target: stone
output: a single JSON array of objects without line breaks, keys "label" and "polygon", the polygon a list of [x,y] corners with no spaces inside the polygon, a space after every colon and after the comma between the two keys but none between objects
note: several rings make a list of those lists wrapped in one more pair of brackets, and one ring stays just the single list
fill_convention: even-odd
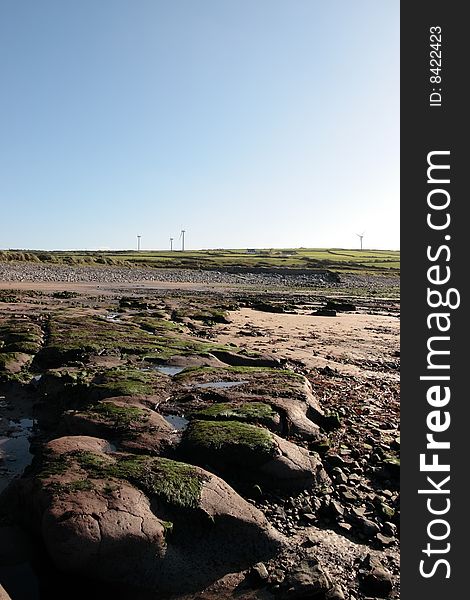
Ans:
[{"label": "stone", "polygon": [[68,411],[64,413],[61,422],[61,430],[66,435],[80,435],[112,439],[119,443],[121,449],[130,451],[157,454],[165,453],[175,440],[173,427],[159,414],[148,408],[143,401],[127,397],[115,397],[97,403],[85,411]]},{"label": "stone", "polygon": [[303,517],[308,523],[315,523],[317,520],[317,516],[311,513],[305,513],[304,512]]},{"label": "stone", "polygon": [[378,525],[369,519],[364,518],[360,520],[359,519],[358,524],[367,538],[372,538],[381,531]]},{"label": "stone", "polygon": [[392,590],[393,586],[390,572],[382,565],[378,558],[373,557],[369,554],[364,561],[359,572],[361,583],[363,590],[366,594],[370,594],[377,597],[384,598],[388,596]]},{"label": "stone", "polygon": [[329,506],[330,512],[334,518],[338,518],[343,516],[344,514],[344,508],[337,502],[333,500],[332,499]]},{"label": "stone", "polygon": [[383,518],[389,521],[393,518],[395,514],[395,510],[391,507],[385,503],[381,502],[380,502],[378,506],[380,512]]},{"label": "stone", "polygon": [[0,600],[10,600],[12,599],[0,583]]},{"label": "stone", "polygon": [[394,523],[390,522],[385,522],[383,526],[383,531],[384,535],[391,537],[397,536],[396,535],[397,531],[397,527]]},{"label": "stone", "polygon": [[269,574],[267,569],[264,563],[261,562],[256,564],[252,567],[252,573],[258,581],[264,582],[268,580],[269,578]]},{"label": "stone", "polygon": [[376,536],[377,541],[384,547],[387,547],[394,544],[395,542],[395,538],[393,537],[389,537],[380,533],[377,533]]},{"label": "stone", "polygon": [[336,584],[329,590],[328,590],[325,596],[325,600],[345,600],[345,596],[343,591],[341,587],[337,584]]},{"label": "stone", "polygon": [[338,526],[339,530],[344,534],[348,534],[351,530],[352,529],[352,525],[348,523],[344,522],[339,522],[337,526]]},{"label": "stone", "polygon": [[314,489],[330,482],[318,455],[309,453],[306,449],[282,438],[262,427],[230,420],[224,421],[215,421],[197,420],[190,423],[184,435],[182,446],[183,453],[194,462],[201,465],[207,465],[223,475],[230,475],[232,480],[238,481],[242,485],[249,483],[255,483],[263,489],[277,489],[285,493],[297,493],[307,489]]},{"label": "stone", "polygon": [[268,356],[252,357],[237,353],[223,350],[212,350],[212,355],[216,357],[220,361],[231,366],[240,367],[254,367],[277,368],[281,366],[280,360],[274,357]]},{"label": "stone", "polygon": [[353,502],[357,499],[357,495],[352,492],[348,490],[344,491],[341,491],[341,495],[343,499],[347,502]]},{"label": "stone", "polygon": [[332,588],[332,582],[329,575],[314,555],[307,555],[287,573],[285,582],[288,589],[282,598],[294,600],[310,600],[311,598],[322,597]]},{"label": "stone", "polygon": [[15,482],[1,498],[10,508],[9,513],[32,531],[39,532],[56,567],[64,571],[114,584],[121,584],[167,594],[181,593],[204,587],[227,573],[245,569],[257,562],[272,558],[283,546],[284,538],[270,526],[261,512],[242,498],[220,478],[200,468],[158,457],[113,452],[105,440],[80,436],[59,438],[46,444],[42,462],[34,464],[34,472]]},{"label": "stone", "polygon": [[325,457],[325,459],[330,466],[335,467],[341,467],[348,463],[339,455],[337,454],[332,454],[328,453]]}]

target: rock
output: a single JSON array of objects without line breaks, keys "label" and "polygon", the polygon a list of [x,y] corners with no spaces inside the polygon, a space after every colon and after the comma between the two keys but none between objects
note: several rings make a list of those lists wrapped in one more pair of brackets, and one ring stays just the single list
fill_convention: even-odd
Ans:
[{"label": "rock", "polygon": [[317,517],[312,513],[305,513],[304,512],[303,517],[308,523],[314,523],[317,521]]},{"label": "rock", "polygon": [[385,479],[392,479],[399,480],[400,476],[400,460],[395,458],[388,458],[383,461],[382,468],[380,472],[380,476]]},{"label": "rock", "polygon": [[348,534],[351,530],[352,529],[352,525],[348,523],[344,522],[339,522],[337,526],[338,526],[339,530],[344,534]]},{"label": "rock", "polygon": [[256,564],[252,567],[252,573],[257,580],[261,582],[266,582],[269,578],[269,574],[266,567],[264,563],[261,562]]},{"label": "rock", "polygon": [[369,554],[364,561],[359,572],[362,587],[365,593],[384,598],[388,596],[392,590],[392,580],[390,572],[386,569],[376,557],[373,557]]},{"label": "rock", "polygon": [[326,308],[334,310],[338,312],[348,312],[355,311],[357,307],[353,304],[349,302],[341,302],[330,300],[328,300],[326,304]]},{"label": "rock", "polygon": [[357,495],[352,492],[349,490],[344,490],[346,491],[341,491],[341,495],[345,501],[346,502],[348,503],[353,502],[357,499]]},{"label": "rock", "polygon": [[278,584],[276,585],[283,583],[285,579],[285,573],[283,570],[279,569],[275,569],[272,573],[270,577],[270,582],[275,585]]},{"label": "rock", "polygon": [[376,536],[377,541],[381,544],[382,547],[387,547],[392,545],[396,542],[394,537],[389,537],[380,533],[377,533]]},{"label": "rock", "polygon": [[283,538],[270,526],[261,512],[244,500],[221,479],[202,469],[159,457],[111,452],[107,441],[78,436],[58,439],[46,444],[42,462],[38,459],[27,477],[15,482],[3,500],[9,504],[9,513],[41,536],[52,559],[59,569],[106,582],[122,584],[164,593],[180,593],[199,589],[227,573],[245,569],[254,563],[272,558],[283,544]]},{"label": "rock", "polygon": [[[228,368],[215,372],[202,369],[196,372],[181,373],[177,379],[185,404],[185,411],[195,413],[202,408],[212,408],[214,401],[225,403],[244,405],[251,403],[266,404],[283,416],[288,436],[319,444],[325,438],[320,429],[325,417],[319,401],[313,390],[312,386],[306,377],[286,370],[276,369],[255,370],[248,373],[239,373]],[[218,388],[210,389],[211,385],[235,379],[241,383],[228,389]],[[201,385],[209,387],[204,390]]]},{"label": "rock", "polygon": [[339,455],[337,454],[330,453],[326,454],[325,459],[328,464],[333,467],[341,467],[347,464],[345,460]]},{"label": "rock", "polygon": [[372,521],[366,518],[362,518],[364,519],[358,520],[358,524],[364,534],[368,538],[372,538],[381,531],[378,525]]},{"label": "rock", "polygon": [[208,465],[220,472],[242,483],[257,483],[261,488],[278,489],[284,492],[293,493],[323,485],[329,481],[318,455],[312,455],[305,449],[276,435],[261,427],[235,421],[204,421],[200,420],[191,422],[184,435],[182,447],[185,454],[200,465]]},{"label": "rock", "polygon": [[325,596],[325,600],[345,600],[344,592],[343,591],[341,587],[337,584],[335,584],[326,594]]},{"label": "rock", "polygon": [[194,354],[176,355],[168,359],[165,363],[165,365],[185,368],[190,367],[200,367],[205,366],[222,368],[226,365],[222,361],[215,357],[214,354],[209,353],[207,354]]},{"label": "rock", "polygon": [[336,314],[336,310],[327,308],[320,308],[311,314],[318,316],[335,317],[336,317],[337,313]]},{"label": "rock", "polygon": [[397,530],[397,526],[393,523],[389,522],[385,522],[383,528],[383,533],[387,536],[392,537],[396,536]]},{"label": "rock", "polygon": [[222,362],[231,366],[242,367],[258,367],[277,368],[281,366],[280,360],[276,358],[268,356],[253,357],[223,350],[212,350],[212,355],[214,356]]},{"label": "rock", "polygon": [[391,507],[383,502],[379,502],[378,504],[378,508],[382,517],[388,521],[389,521],[393,518],[395,514],[395,510]]},{"label": "rock", "polygon": [[347,484],[348,480],[347,476],[344,473],[340,467],[334,467],[332,471],[332,476],[335,482],[339,484]]},{"label": "rock", "polygon": [[287,573],[285,583],[288,589],[281,597],[283,599],[298,600],[315,598],[317,597],[322,598],[331,589],[332,585],[331,579],[328,573],[321,565],[316,557],[308,554],[306,557],[293,567],[291,571]]},{"label": "rock", "polygon": [[318,456],[310,454],[307,450],[274,434],[273,435],[276,446],[276,456],[270,461],[260,467],[260,473],[263,479],[268,476],[269,486],[278,488],[282,490],[288,490],[290,493],[322,486],[330,481]]},{"label": "rock", "polygon": [[335,519],[337,519],[343,516],[344,514],[344,509],[337,501],[331,500],[329,506],[330,512]]},{"label": "rock", "polygon": [[0,585],[0,600],[11,600],[11,598],[1,584]]},{"label": "rock", "polygon": [[118,397],[99,402],[84,411],[68,411],[63,414],[61,425],[61,432],[65,435],[81,435],[97,437],[104,437],[118,441],[121,449],[136,452],[161,454],[169,448],[175,440],[173,433],[173,427],[160,415],[147,407],[143,401],[126,397]]}]

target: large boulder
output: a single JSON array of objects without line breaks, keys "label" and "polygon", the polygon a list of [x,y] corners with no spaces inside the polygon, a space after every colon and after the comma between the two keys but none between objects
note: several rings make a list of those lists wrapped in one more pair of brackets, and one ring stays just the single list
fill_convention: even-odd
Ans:
[{"label": "large boulder", "polygon": [[280,490],[292,493],[324,485],[328,479],[319,456],[282,438],[262,427],[236,421],[215,421],[197,420],[191,422],[184,435],[182,446],[183,452],[197,463],[208,467],[242,484],[258,484],[265,488]]},{"label": "large boulder", "polygon": [[52,559],[60,569],[107,582],[168,593],[179,593],[199,589],[227,573],[243,569],[258,561],[272,557],[282,545],[283,539],[268,523],[262,513],[244,500],[222,480],[198,467],[158,457],[112,452],[106,440],[82,436],[57,438],[47,444],[40,464],[33,465],[33,471],[9,490],[8,499],[10,511],[42,537]]},{"label": "large boulder", "polygon": [[64,435],[81,435],[107,438],[119,445],[120,449],[135,452],[153,454],[161,454],[167,451],[176,440],[174,429],[161,415],[150,409],[140,400],[127,397],[120,397],[103,401],[96,404],[83,411],[68,411],[62,416],[61,429]]}]

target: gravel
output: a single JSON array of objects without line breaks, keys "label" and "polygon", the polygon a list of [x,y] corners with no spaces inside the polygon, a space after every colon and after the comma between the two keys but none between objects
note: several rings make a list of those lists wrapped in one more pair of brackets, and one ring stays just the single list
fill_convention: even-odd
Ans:
[{"label": "gravel", "polygon": [[183,269],[160,269],[80,266],[31,264],[27,263],[0,263],[0,281],[9,282],[106,283],[132,283],[148,281],[177,283],[273,286],[306,288],[311,287],[379,287],[395,286],[399,283],[397,277],[376,276],[372,277],[351,275],[341,276],[341,283],[337,283],[328,273],[293,274],[265,273],[249,273],[237,274],[218,271]]}]

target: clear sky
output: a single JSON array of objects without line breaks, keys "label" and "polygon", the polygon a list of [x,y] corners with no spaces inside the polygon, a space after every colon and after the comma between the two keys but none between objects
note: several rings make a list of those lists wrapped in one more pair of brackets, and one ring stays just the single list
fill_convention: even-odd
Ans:
[{"label": "clear sky", "polygon": [[399,248],[399,0],[0,0],[0,248],[63,249],[136,248],[136,234],[141,234],[143,249],[163,249],[186,228],[187,248],[235,247],[358,247],[357,233],[365,232],[365,248]]}]

